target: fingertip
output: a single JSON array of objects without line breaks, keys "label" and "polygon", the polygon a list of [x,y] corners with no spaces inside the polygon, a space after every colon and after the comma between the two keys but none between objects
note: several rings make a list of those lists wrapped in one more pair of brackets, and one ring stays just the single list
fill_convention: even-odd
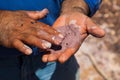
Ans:
[{"label": "fingertip", "polygon": [[27,56],[28,55],[32,54],[32,49],[26,45],[24,45],[24,52]]},{"label": "fingertip", "polygon": [[42,61],[44,62],[48,62],[48,55],[46,53],[44,56],[43,54]]},{"label": "fingertip", "polygon": [[41,13],[44,15],[48,14],[49,12],[47,8],[44,9],[40,11],[36,11],[36,14],[40,16],[41,18]]},{"label": "fingertip", "polygon": [[63,64],[63,63],[67,61],[67,60],[66,56],[61,56],[58,60],[59,62]]},{"label": "fingertip", "polygon": [[40,19],[46,16],[49,12],[47,8],[44,9],[40,11],[25,11],[29,17],[30,17],[36,20],[36,19]]},{"label": "fingertip", "polygon": [[88,33],[96,37],[100,38],[105,36],[105,31],[104,30],[97,26],[93,26],[88,28]]},{"label": "fingertip", "polygon": [[43,49],[46,49],[51,48],[52,44],[50,42],[43,40],[42,41],[42,45]]},{"label": "fingertip", "polygon": [[50,62],[58,60],[59,57],[61,53],[51,53],[48,58],[48,62],[49,60]]},{"label": "fingertip", "polygon": [[51,62],[56,60],[56,57],[50,55],[48,58],[48,61]]},{"label": "fingertip", "polygon": [[89,18],[87,18],[87,26],[86,24],[88,33],[96,37],[100,38],[105,36],[105,31],[102,29],[95,23]]},{"label": "fingertip", "polygon": [[45,9],[41,10],[47,13],[49,13],[49,10],[47,8],[43,8]]},{"label": "fingertip", "polygon": [[106,33],[102,28],[101,32],[101,36],[99,37],[104,37]]},{"label": "fingertip", "polygon": [[31,55],[32,54],[32,50],[31,49],[27,49],[25,52],[26,55]]},{"label": "fingertip", "polygon": [[58,60],[60,63],[63,63],[67,61],[69,57],[66,53],[62,53],[62,56],[61,54]]},{"label": "fingertip", "polygon": [[61,54],[58,60],[60,63],[63,63],[67,61],[73,54],[74,56],[75,51],[77,50],[73,48],[69,48],[65,50],[62,54],[62,56]]},{"label": "fingertip", "polygon": [[32,49],[28,46],[19,40],[14,40],[13,47],[20,51],[26,55],[28,55],[32,54]]},{"label": "fingertip", "polygon": [[61,43],[63,40],[64,39],[59,36],[54,36],[56,37],[52,37],[52,39],[56,45],[62,44]]}]

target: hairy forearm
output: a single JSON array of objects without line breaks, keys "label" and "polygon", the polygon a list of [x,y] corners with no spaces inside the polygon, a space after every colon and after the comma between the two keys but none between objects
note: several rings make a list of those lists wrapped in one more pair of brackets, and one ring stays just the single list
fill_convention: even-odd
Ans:
[{"label": "hairy forearm", "polygon": [[86,15],[88,15],[89,11],[88,5],[83,1],[85,0],[64,0],[62,5],[61,14],[64,14],[72,12],[81,12],[85,14]]}]

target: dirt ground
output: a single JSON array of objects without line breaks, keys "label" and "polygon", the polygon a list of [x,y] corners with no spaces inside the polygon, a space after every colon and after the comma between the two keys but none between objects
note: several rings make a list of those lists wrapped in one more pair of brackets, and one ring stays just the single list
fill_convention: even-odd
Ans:
[{"label": "dirt ground", "polygon": [[80,49],[79,50],[76,55],[78,62],[80,65],[81,75],[80,73],[81,79],[82,80],[120,80],[120,34],[119,36],[120,32],[120,0],[103,0],[102,4],[99,11],[93,16],[93,20],[99,25],[100,25],[100,27],[104,29],[106,33],[106,36],[103,38],[95,38],[91,36],[88,37],[82,45]]}]

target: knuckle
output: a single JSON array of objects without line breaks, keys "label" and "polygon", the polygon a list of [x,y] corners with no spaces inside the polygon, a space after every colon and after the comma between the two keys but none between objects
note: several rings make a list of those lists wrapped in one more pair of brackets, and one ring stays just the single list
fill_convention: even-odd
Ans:
[{"label": "knuckle", "polygon": [[30,35],[27,33],[22,33],[20,36],[21,39],[24,40],[28,39]]},{"label": "knuckle", "polygon": [[37,32],[38,29],[35,27],[30,27],[28,33],[34,34],[33,33]]}]

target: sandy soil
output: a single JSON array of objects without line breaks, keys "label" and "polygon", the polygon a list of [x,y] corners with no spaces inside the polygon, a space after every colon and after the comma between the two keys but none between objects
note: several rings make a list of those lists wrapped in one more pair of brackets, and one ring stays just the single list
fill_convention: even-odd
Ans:
[{"label": "sandy soil", "polygon": [[106,31],[106,35],[105,37],[100,39],[101,38],[95,38],[91,36],[88,37],[82,45],[78,52],[77,52],[76,56],[79,64],[80,64],[81,72],[80,77],[81,75],[81,80],[120,80],[120,41],[120,21],[120,0],[103,0],[103,2],[101,6],[99,11],[93,16],[93,20],[102,28]]}]

